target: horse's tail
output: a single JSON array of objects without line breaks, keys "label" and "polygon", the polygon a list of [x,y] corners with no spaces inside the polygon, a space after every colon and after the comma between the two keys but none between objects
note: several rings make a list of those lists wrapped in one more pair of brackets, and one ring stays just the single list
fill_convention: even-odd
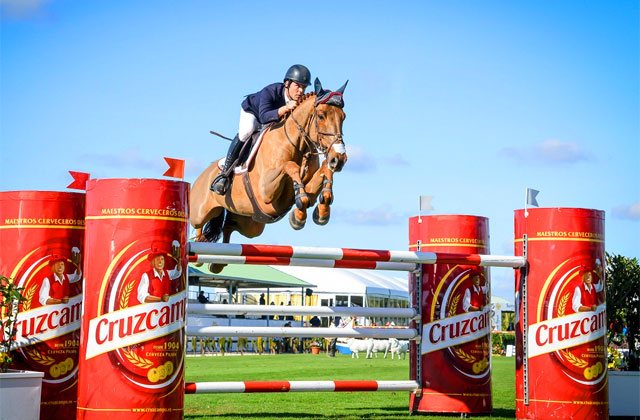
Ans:
[{"label": "horse's tail", "polygon": [[202,229],[202,234],[205,238],[207,242],[218,242],[222,234],[227,211],[223,210],[217,217],[213,218],[204,225]]}]

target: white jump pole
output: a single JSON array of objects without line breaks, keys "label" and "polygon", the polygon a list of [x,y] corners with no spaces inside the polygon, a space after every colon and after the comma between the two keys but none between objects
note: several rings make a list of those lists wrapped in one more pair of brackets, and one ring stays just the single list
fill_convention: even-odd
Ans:
[{"label": "white jump pole", "polygon": [[186,326],[186,335],[191,336],[222,337],[315,337],[336,338],[340,337],[347,338],[371,338],[386,339],[390,338],[407,339],[413,339],[418,337],[418,330],[407,328],[321,328],[310,327],[308,328],[302,327],[260,327],[212,326],[208,327]]},{"label": "white jump pole", "polygon": [[301,315],[338,316],[371,317],[382,317],[413,318],[417,316],[417,311],[412,308],[353,307],[323,307],[289,306],[245,305],[233,304],[189,304],[187,308],[187,314],[251,315]]},{"label": "white jump pole", "polygon": [[341,260],[323,259],[295,258],[287,258],[264,256],[249,257],[239,256],[211,255],[205,255],[200,254],[189,256],[189,261],[199,263],[230,264],[255,265],[275,265],[298,266],[312,267],[335,268],[346,268],[397,271],[413,271],[417,269],[417,264],[412,263],[392,262],[370,261]]}]

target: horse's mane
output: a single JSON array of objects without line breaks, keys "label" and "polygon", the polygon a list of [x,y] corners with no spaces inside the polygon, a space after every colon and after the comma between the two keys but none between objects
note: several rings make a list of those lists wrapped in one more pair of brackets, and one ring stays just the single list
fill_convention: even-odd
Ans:
[{"label": "horse's mane", "polygon": [[316,96],[316,92],[310,92],[301,96],[296,103],[296,106],[291,110],[287,113],[281,117],[280,122],[284,122],[301,104],[310,98]]}]

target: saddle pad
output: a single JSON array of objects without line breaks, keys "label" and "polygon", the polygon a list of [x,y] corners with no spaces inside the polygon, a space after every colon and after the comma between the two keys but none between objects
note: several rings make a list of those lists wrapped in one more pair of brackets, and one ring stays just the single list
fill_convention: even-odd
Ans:
[{"label": "saddle pad", "polygon": [[[241,174],[247,171],[249,166],[255,158],[256,155],[264,135],[269,129],[273,123],[265,125],[265,127],[257,133],[252,134],[252,138],[257,135],[258,136],[256,141],[254,141],[249,155],[245,162],[241,165],[236,166],[234,169],[234,174]],[[220,170],[224,168],[226,157],[222,157],[217,163]]]}]

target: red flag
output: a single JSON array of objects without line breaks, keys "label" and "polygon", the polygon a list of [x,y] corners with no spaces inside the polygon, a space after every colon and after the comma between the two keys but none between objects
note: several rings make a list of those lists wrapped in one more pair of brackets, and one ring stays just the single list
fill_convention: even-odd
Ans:
[{"label": "red flag", "polygon": [[163,158],[168,163],[169,167],[163,175],[165,176],[183,179],[184,177],[184,167],[185,161],[181,159],[177,159],[166,157]]},{"label": "red flag", "polygon": [[70,175],[75,179],[66,187],[70,189],[86,190],[86,182],[90,179],[90,174],[88,173],[81,172],[69,171]]}]

